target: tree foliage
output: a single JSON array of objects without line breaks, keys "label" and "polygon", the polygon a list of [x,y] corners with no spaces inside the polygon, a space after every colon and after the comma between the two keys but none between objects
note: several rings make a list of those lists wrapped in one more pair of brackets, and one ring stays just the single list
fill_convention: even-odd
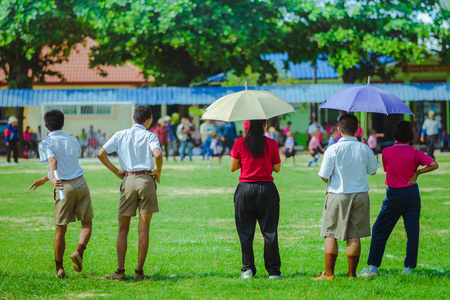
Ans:
[{"label": "tree foliage", "polygon": [[[46,68],[51,64],[61,63],[70,53],[72,46],[83,41],[84,37],[92,33],[91,27],[76,5],[77,1],[73,0],[3,0],[0,6],[0,66],[6,74],[6,79],[10,88],[31,88],[34,80],[44,81],[44,75],[60,75],[50,71]],[[46,45],[49,50],[45,53],[41,52]]]},{"label": "tree foliage", "polygon": [[112,0],[100,0],[96,26],[99,32],[97,40],[101,45],[96,49],[94,64],[119,64],[129,59],[142,67],[146,75],[153,75],[159,84],[187,86],[193,82],[203,80],[209,76],[232,69],[239,75],[244,73],[247,66],[251,66],[253,70],[261,74],[260,83],[267,80],[266,74],[276,75],[276,71],[270,63],[259,58],[261,54],[278,50],[280,46],[281,30],[278,25],[281,15],[278,5],[281,1],[217,0],[180,0],[158,1]]},{"label": "tree foliage", "polygon": [[[432,26],[421,21],[418,17],[420,13],[432,13],[438,1],[413,0],[409,1],[387,0],[340,0],[323,2],[321,6],[314,5],[318,1],[299,0],[296,6],[291,6],[289,12],[294,16],[292,21],[287,24],[288,37],[290,41],[297,33],[301,38],[297,49],[290,47],[289,56],[290,60],[303,60],[306,55],[311,61],[318,52],[326,54],[330,64],[338,70],[345,82],[353,82],[358,79],[364,80],[371,75],[376,75],[385,80],[389,81],[395,74],[395,68],[387,68],[387,57],[395,59],[397,67],[411,60],[421,61],[427,53],[426,42],[431,38]],[[299,49],[306,49],[305,53]]]}]

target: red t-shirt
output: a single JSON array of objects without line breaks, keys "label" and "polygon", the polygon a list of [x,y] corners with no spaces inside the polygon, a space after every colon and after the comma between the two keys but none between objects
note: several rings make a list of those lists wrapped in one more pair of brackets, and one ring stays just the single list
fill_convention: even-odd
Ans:
[{"label": "red t-shirt", "polygon": [[413,177],[415,172],[419,166],[429,166],[434,160],[421,151],[405,143],[396,142],[394,146],[388,147],[383,150],[382,155],[383,167],[386,174],[386,185],[392,188],[402,188],[413,185],[408,183],[409,179]]},{"label": "red t-shirt", "polygon": [[244,137],[237,139],[231,151],[230,155],[235,159],[239,160],[241,165],[241,171],[239,179],[240,182],[247,182],[270,181],[274,180],[272,176],[273,169],[273,165],[281,163],[278,146],[276,141],[267,137],[265,137],[267,147],[264,156],[258,157],[255,159],[248,149],[244,146]]}]

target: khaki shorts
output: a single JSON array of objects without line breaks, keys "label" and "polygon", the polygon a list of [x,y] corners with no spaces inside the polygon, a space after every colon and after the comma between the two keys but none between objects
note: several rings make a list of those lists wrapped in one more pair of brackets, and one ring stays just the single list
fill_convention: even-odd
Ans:
[{"label": "khaki shorts", "polygon": [[156,190],[156,184],[152,175],[141,174],[139,175],[133,175],[125,176],[120,188],[120,192],[119,215],[124,216],[136,216],[136,210],[138,207],[140,215],[151,214],[159,211]]},{"label": "khaki shorts", "polygon": [[345,240],[349,238],[358,238],[370,236],[370,202],[368,192],[361,192],[363,193],[345,194],[336,194],[328,193],[326,199],[323,212],[321,231],[321,237],[332,237],[336,239]]},{"label": "khaki shorts", "polygon": [[54,189],[54,212],[56,225],[66,225],[70,222],[75,222],[77,219],[81,221],[94,217],[89,188],[83,176],[81,176],[75,179],[66,181],[63,180],[64,192],[67,200],[61,201],[60,199],[58,190]]}]

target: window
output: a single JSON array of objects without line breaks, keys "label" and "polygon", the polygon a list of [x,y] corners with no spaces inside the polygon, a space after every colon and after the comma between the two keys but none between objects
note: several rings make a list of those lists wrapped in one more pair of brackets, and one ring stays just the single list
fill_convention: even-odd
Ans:
[{"label": "window", "polygon": [[95,105],[87,104],[64,104],[52,105],[53,104],[45,106],[45,112],[53,109],[57,109],[62,111],[66,116],[71,117],[79,117],[100,116],[112,116],[112,105],[108,104],[93,104]]}]

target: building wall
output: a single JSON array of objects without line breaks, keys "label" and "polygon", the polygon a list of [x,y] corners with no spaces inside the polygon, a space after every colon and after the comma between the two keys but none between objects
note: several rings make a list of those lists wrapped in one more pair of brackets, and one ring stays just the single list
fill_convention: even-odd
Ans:
[{"label": "building wall", "polygon": [[[131,127],[134,123],[132,118],[134,105],[130,103],[126,103],[124,104],[113,104],[112,115],[103,117],[96,116],[94,117],[65,117],[64,132],[70,135],[77,136],[80,134],[83,127],[87,133],[91,124],[96,132],[99,128],[102,134],[106,133],[107,139],[116,132]],[[24,123],[24,127],[29,126],[33,131],[37,131],[37,128],[40,124],[42,128],[43,139],[49,133],[45,128],[43,120],[43,115],[41,115],[41,106],[31,106],[25,108],[24,114],[25,118]]]}]

